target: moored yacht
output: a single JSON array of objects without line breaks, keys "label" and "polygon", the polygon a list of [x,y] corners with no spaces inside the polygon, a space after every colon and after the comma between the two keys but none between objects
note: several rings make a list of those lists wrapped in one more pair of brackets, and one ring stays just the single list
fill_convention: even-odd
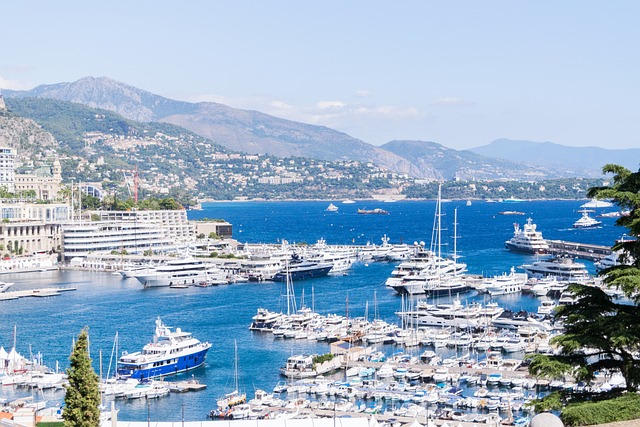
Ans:
[{"label": "moored yacht", "polygon": [[189,286],[204,282],[216,281],[217,282],[226,280],[226,274],[212,264],[189,257],[181,259],[171,260],[164,264],[149,272],[135,274],[134,277],[142,283],[145,288],[154,287],[161,287],[181,285]]},{"label": "moored yacht", "polygon": [[308,248],[306,252],[306,258],[308,261],[333,264],[330,273],[336,273],[343,272],[350,269],[357,258],[356,250],[347,246],[329,246],[324,239],[319,239],[317,243]]},{"label": "moored yacht", "polygon": [[252,317],[252,322],[249,328],[250,330],[261,331],[267,331],[265,332],[273,331],[273,329],[278,322],[283,316],[283,313],[273,312],[263,308],[257,308],[257,314]]},{"label": "moored yacht", "polygon": [[458,298],[452,304],[446,304],[432,305],[423,301],[418,302],[414,310],[403,311],[395,313],[407,324],[421,326],[472,328],[489,325],[492,321],[503,312],[503,309],[495,305],[485,307],[476,303],[467,305],[463,305]]},{"label": "moored yacht", "polygon": [[194,369],[204,364],[207,353],[211,346],[210,342],[202,342],[193,337],[191,333],[185,332],[178,328],[174,331],[164,325],[159,316],[156,320],[155,334],[152,341],[144,346],[141,352],[125,353],[119,358],[117,371],[119,376],[141,379],[146,379],[179,373]]},{"label": "moored yacht", "polygon": [[582,282],[590,278],[589,274],[584,264],[575,262],[573,259],[566,257],[553,257],[536,261],[531,264],[522,265],[521,268],[531,277],[538,278],[548,276],[554,276],[560,280],[566,280]]},{"label": "moored yacht", "polygon": [[513,237],[505,242],[505,247],[509,250],[515,252],[531,254],[544,254],[548,251],[549,247],[541,232],[536,230],[536,225],[530,217],[521,229],[518,223],[514,223],[514,233]]},{"label": "moored yacht", "polygon": [[334,265],[329,263],[315,262],[301,259],[300,257],[294,254],[286,267],[282,270],[275,274],[272,278],[273,281],[278,281],[283,282],[287,280],[287,275],[290,275],[291,280],[295,281],[305,279],[325,276],[330,272]]},{"label": "moored yacht", "polygon": [[[527,282],[528,276],[526,273],[516,273],[514,268],[512,268],[509,275],[505,273],[499,276],[495,276],[484,281],[482,285],[485,291],[492,296],[495,296],[513,293],[521,292],[523,285]],[[480,289],[478,289],[479,293]]]}]

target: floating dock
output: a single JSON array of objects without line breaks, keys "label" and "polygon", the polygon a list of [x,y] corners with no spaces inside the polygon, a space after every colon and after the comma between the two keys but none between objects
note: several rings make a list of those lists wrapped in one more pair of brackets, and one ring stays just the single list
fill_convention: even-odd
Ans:
[{"label": "floating dock", "polygon": [[64,288],[54,287],[50,287],[48,288],[30,289],[26,290],[12,291],[7,291],[0,294],[0,301],[17,299],[27,297],[44,297],[59,296],[62,292],[73,291],[77,288],[68,287]]}]

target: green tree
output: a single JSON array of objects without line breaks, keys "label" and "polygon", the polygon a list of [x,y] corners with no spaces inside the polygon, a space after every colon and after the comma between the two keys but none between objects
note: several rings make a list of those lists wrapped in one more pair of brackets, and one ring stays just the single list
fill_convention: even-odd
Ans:
[{"label": "green tree", "polygon": [[[588,196],[603,199],[612,199],[621,209],[628,210],[629,214],[618,219],[616,225],[626,227],[631,238],[617,243],[612,248],[620,253],[619,259],[625,263],[604,270],[600,273],[606,286],[620,288],[633,304],[616,302],[600,288],[577,284],[570,284],[569,289],[577,298],[576,304],[560,306],[554,315],[557,320],[562,320],[565,328],[563,333],[553,339],[552,343],[560,345],[561,353],[551,356],[535,355],[528,369],[531,374],[552,377],[568,374],[581,381],[593,381],[597,372],[619,373],[625,378],[627,391],[637,391],[640,386],[640,360],[633,356],[640,348],[640,283],[640,171],[633,173],[621,166],[608,164],[603,168],[603,172],[614,174],[613,185],[589,188]],[[564,403],[571,401],[574,396],[566,393],[560,401]]]},{"label": "green tree", "polygon": [[70,357],[70,367],[67,371],[69,384],[65,386],[66,391],[65,398],[65,408],[63,413],[64,427],[96,427],[100,425],[100,413],[99,406],[100,400],[99,383],[99,379],[92,366],[88,351],[88,329],[84,328],[79,334]]}]

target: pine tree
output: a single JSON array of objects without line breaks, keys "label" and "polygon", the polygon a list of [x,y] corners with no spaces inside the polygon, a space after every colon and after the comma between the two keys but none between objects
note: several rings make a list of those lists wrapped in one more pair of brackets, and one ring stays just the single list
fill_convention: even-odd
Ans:
[{"label": "pine tree", "polygon": [[66,386],[65,407],[63,414],[64,424],[65,427],[98,427],[100,424],[100,413],[99,406],[100,402],[99,379],[92,366],[88,351],[88,329],[86,328],[81,331],[75,344],[70,359],[70,367],[67,372],[69,384]]},{"label": "pine tree", "polygon": [[[610,199],[623,210],[628,211],[616,221],[616,225],[626,228],[629,238],[619,241],[611,248],[619,253],[620,264],[603,270],[599,274],[608,287],[620,289],[630,301],[617,302],[601,288],[582,284],[570,284],[568,288],[578,299],[575,304],[561,306],[554,312],[554,319],[563,322],[564,332],[550,341],[560,347],[560,353],[552,355],[534,355],[529,366],[529,374],[555,378],[571,375],[578,381],[588,383],[596,378],[596,373],[620,373],[625,381],[625,388],[610,391],[603,395],[596,392],[589,398],[614,398],[620,392],[634,393],[640,390],[640,359],[636,356],[640,350],[640,266],[640,171],[633,172],[621,166],[609,164],[603,168],[603,172],[613,174],[613,185],[590,188],[587,195],[592,198]],[[544,409],[555,408],[572,401],[586,398],[588,392],[576,395],[568,390],[544,399],[538,407]]]}]

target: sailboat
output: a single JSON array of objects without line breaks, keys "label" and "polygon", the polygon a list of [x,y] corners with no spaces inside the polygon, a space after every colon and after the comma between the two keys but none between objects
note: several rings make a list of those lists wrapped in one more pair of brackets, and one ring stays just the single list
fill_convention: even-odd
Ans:
[{"label": "sailboat", "polygon": [[[441,233],[442,229],[441,216],[442,218],[441,199],[441,184],[438,191],[438,197],[436,205],[436,212],[434,220],[434,231],[432,235],[432,251],[436,253],[438,261],[436,268],[436,272],[435,280],[427,281],[424,286],[425,293],[429,296],[453,295],[469,291],[470,289],[464,281],[458,274],[460,265],[462,270],[466,270],[466,265],[462,263],[457,262],[458,257],[456,249],[457,241],[457,209],[454,209],[454,253],[450,260],[443,258],[441,253],[442,239]],[[452,274],[446,274],[442,268],[448,264],[453,264]]]},{"label": "sailboat", "polygon": [[234,340],[234,391],[224,395],[224,396],[217,401],[218,411],[223,412],[227,411],[234,406],[242,404],[246,402],[246,394],[238,392],[238,362],[237,345],[237,341]]}]

